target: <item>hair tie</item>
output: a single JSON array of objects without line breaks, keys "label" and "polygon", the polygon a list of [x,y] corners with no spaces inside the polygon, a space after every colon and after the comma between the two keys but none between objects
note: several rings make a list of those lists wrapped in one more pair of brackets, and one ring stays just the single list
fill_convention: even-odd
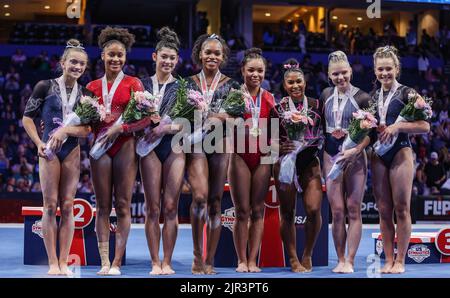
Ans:
[{"label": "hair tie", "polygon": [[299,69],[299,64],[284,64],[284,69]]},{"label": "hair tie", "polygon": [[71,48],[82,49],[82,50],[86,49],[82,46],[81,42],[80,44],[75,46],[76,45],[71,44],[70,41],[68,41],[66,47],[66,49]]},{"label": "hair tie", "polygon": [[386,45],[386,47],[385,45],[381,51],[382,52],[388,52],[393,50],[391,46],[390,45]]},{"label": "hair tie", "polygon": [[207,39],[214,39],[219,40],[219,36],[214,33],[210,35],[209,35]]}]

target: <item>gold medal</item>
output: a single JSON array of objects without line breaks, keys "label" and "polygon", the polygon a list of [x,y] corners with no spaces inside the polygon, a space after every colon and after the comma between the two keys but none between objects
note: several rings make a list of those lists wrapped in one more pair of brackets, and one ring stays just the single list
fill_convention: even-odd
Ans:
[{"label": "gold medal", "polygon": [[254,137],[257,137],[262,134],[262,130],[260,128],[256,127],[252,127],[250,130],[250,134]]},{"label": "gold medal", "polygon": [[332,136],[337,139],[341,139],[341,138],[345,137],[346,133],[339,129],[336,130],[335,129],[332,133]]}]

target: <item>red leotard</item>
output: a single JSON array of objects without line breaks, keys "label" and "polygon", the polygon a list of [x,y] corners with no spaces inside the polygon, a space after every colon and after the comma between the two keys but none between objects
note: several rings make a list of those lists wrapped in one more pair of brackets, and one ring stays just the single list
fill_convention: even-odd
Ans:
[{"label": "red leotard", "polygon": [[[125,75],[117,88],[112,100],[111,109],[111,115],[112,119],[108,122],[103,121],[92,127],[96,139],[100,132],[105,130],[112,126],[117,119],[118,119],[125,109],[130,99],[132,89],[133,91],[144,91],[144,87],[139,79],[131,76]],[[143,129],[148,126],[151,122],[150,118],[145,118],[141,120],[130,124],[124,124],[122,125],[124,133],[119,136],[107,153],[112,159],[124,143],[133,137],[132,132]],[[102,79],[98,79],[91,82],[86,86],[93,94],[99,98],[99,103],[103,105],[102,90]],[[107,83],[108,91],[112,88],[112,83]]]},{"label": "red leotard", "polygon": [[[252,173],[260,163],[262,153],[260,152],[259,143],[259,138],[251,137],[248,135],[250,127],[246,128],[245,145],[245,153],[237,153],[244,161]],[[274,98],[272,94],[266,90],[264,90],[261,96],[261,104],[260,115],[259,119],[267,119],[267,121],[270,121],[270,112],[275,104]],[[252,142],[256,142],[257,153],[250,153],[250,139]],[[252,117],[251,113],[244,114],[244,119],[246,120]],[[256,96],[252,96],[254,102],[256,103]],[[267,127],[270,127],[270,123],[267,123]],[[270,140],[268,137],[268,143]]]}]

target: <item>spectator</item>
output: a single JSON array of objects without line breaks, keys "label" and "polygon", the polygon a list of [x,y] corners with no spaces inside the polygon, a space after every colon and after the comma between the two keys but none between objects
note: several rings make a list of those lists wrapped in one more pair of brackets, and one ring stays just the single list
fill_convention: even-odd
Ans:
[{"label": "spectator", "polygon": [[11,57],[11,61],[12,65],[16,66],[20,68],[22,68],[27,59],[27,56],[23,53],[22,49],[17,49],[14,55]]},{"label": "spectator", "polygon": [[33,185],[31,189],[31,192],[40,192],[42,191],[40,182],[36,181]]},{"label": "spectator", "polygon": [[5,110],[1,112],[0,117],[3,120],[15,120],[17,119],[16,114],[11,105],[9,104],[8,103],[5,107]]},{"label": "spectator", "polygon": [[89,173],[89,171],[84,171],[81,176],[81,180],[78,184],[77,191],[81,193],[93,193],[93,188]]},{"label": "spectator", "polygon": [[298,41],[298,45],[300,49],[300,53],[302,54],[306,54],[306,33],[300,30],[299,29]]},{"label": "spectator", "polygon": [[7,174],[8,176],[10,161],[9,163],[9,159],[6,156],[3,148],[1,146],[0,149],[0,173],[4,178]]},{"label": "spectator", "polygon": [[275,36],[273,35],[272,30],[268,27],[267,26],[264,30],[263,37],[263,42],[265,46],[271,46],[273,45],[275,40]]},{"label": "spectator", "polygon": [[437,152],[432,152],[430,156],[430,161],[426,164],[424,172],[426,177],[426,184],[431,190],[434,186],[438,191],[442,185],[446,180],[446,173],[444,167],[439,161]]},{"label": "spectator", "polygon": [[428,58],[425,53],[426,52],[422,52],[418,59],[418,70],[420,75],[424,80],[425,76],[425,75],[430,66]]},{"label": "spectator", "polygon": [[15,78],[15,79],[18,83],[20,80],[20,74],[17,72],[15,67],[11,66],[9,69],[9,70],[6,75],[5,78],[6,81],[11,78]]},{"label": "spectator", "polygon": [[426,193],[426,179],[424,171],[425,167],[425,165],[421,162],[417,163],[417,164],[415,176],[413,182],[413,184],[416,189],[416,195],[425,195]]},{"label": "spectator", "polygon": [[7,179],[6,192],[15,192],[16,190],[16,182],[15,178],[11,177]]},{"label": "spectator", "polygon": [[0,69],[0,93],[3,90],[4,84],[6,80],[4,73],[3,75],[3,70]]},{"label": "spectator", "polygon": [[7,79],[4,85],[4,90],[7,91],[14,92],[19,91],[20,87],[20,85],[16,78],[14,77],[9,77],[11,78]]},{"label": "spectator", "polygon": [[83,150],[80,155],[80,164],[81,162],[80,168],[80,170],[81,172],[88,171],[89,173],[90,169],[90,163],[87,152]]}]

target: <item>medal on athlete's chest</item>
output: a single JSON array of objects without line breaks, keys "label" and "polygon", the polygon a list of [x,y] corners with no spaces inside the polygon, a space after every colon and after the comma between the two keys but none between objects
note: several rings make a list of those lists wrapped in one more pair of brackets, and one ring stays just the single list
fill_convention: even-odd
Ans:
[{"label": "medal on athlete's chest", "polygon": [[333,116],[335,125],[335,129],[332,133],[332,136],[337,139],[340,139],[346,136],[346,134],[342,128],[343,116],[344,110],[349,99],[350,93],[350,92],[343,93],[339,94],[339,93],[336,87],[335,87],[333,95]]},{"label": "medal on athlete's chest", "polygon": [[337,139],[340,139],[346,136],[346,133],[341,129],[337,129],[332,132],[332,136]]}]

